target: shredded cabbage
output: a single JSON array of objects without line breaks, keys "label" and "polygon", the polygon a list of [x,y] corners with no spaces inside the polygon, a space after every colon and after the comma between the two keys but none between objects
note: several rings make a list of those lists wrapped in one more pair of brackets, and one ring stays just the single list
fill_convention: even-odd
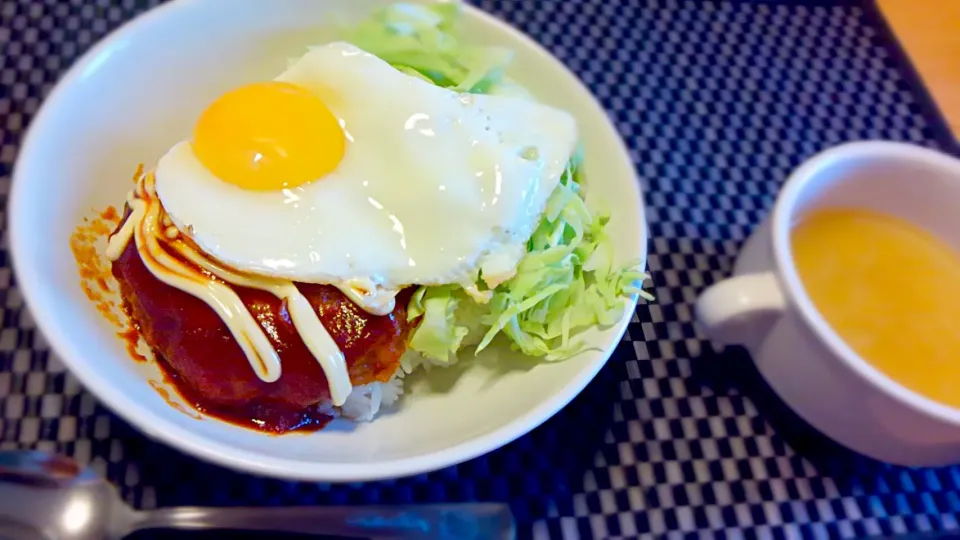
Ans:
[{"label": "shredded cabbage", "polygon": [[512,61],[513,51],[499,47],[476,47],[461,44],[455,36],[459,33],[461,6],[460,2],[444,2],[427,5],[394,4],[380,10],[347,33],[346,38],[350,43],[378,57],[404,72],[424,79],[437,85],[462,92],[485,93],[502,81],[506,67]]},{"label": "shredded cabbage", "polygon": [[[555,191],[550,196],[541,222],[527,243],[527,254],[521,261],[514,276],[490,291],[479,274],[469,293],[460,285],[419,287],[407,307],[410,320],[422,318],[407,345],[433,364],[447,365],[457,360],[457,352],[467,344],[475,345],[477,353],[488,347],[497,335],[507,336],[512,347],[526,354],[552,361],[566,358],[584,350],[585,344],[576,335],[587,327],[614,325],[623,314],[624,299],[636,295],[652,300],[641,288],[647,276],[639,263],[615,269],[612,244],[604,229],[610,217],[603,213],[593,214],[584,201],[581,155],[573,156]],[[461,7],[458,1],[428,5],[395,4],[382,9],[347,34],[349,42],[383,59],[401,71],[461,92],[482,93],[495,92],[498,85],[510,85],[504,74],[513,52],[502,48],[465,46],[456,39]]]}]

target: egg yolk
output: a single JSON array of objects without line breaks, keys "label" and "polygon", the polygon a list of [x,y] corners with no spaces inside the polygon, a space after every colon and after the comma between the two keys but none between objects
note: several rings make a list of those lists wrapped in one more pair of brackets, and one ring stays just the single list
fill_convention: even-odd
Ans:
[{"label": "egg yolk", "polygon": [[202,113],[194,129],[192,146],[200,161],[221,180],[249,190],[277,190],[294,187],[318,179],[331,172],[342,159],[345,148],[345,137],[339,122],[319,97],[303,87],[288,83],[272,81],[246,85],[223,94]]}]

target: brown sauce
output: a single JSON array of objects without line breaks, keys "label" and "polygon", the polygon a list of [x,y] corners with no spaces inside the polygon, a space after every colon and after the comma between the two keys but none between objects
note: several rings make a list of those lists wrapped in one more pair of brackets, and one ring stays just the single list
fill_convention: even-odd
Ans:
[{"label": "brown sauce", "polygon": [[93,218],[85,218],[80,226],[76,228],[70,239],[70,247],[78,266],[81,288],[89,300],[95,305],[98,312],[112,324],[120,328],[124,328],[125,324],[121,319],[115,293],[109,286],[112,277],[109,263],[104,260],[98,249],[97,242],[105,238],[121,222],[115,207],[111,206]]},{"label": "brown sauce", "polygon": [[[151,381],[151,386],[172,406],[191,416],[200,412],[228,422],[269,433],[319,430],[332,419],[322,408],[330,394],[325,374],[298,334],[283,301],[264,291],[233,287],[281,357],[282,376],[272,384],[260,380],[228,328],[215,311],[199,299],[159,281],[145,266],[132,240],[118,259],[110,264],[95,244],[121,228],[121,223],[131,215],[127,206],[122,215],[111,206],[91,219],[84,219],[69,242],[77,263],[84,292],[106,318],[123,330],[118,333],[134,361],[148,361],[137,349],[141,338],[151,349],[166,382]],[[334,287],[297,283],[297,287],[315,309],[320,320],[345,356],[351,381],[356,386],[377,382],[387,382],[399,368],[399,359],[405,349],[407,337],[415,323],[407,321],[406,306],[413,289],[398,294],[395,311],[385,316],[369,315]],[[169,394],[169,386],[197,411],[188,411]],[[166,249],[169,255],[177,257],[176,250]],[[134,182],[142,173],[141,167],[134,177]]]},{"label": "brown sauce", "polygon": [[[174,388],[182,400],[190,403],[196,411],[242,427],[277,434],[296,432],[311,432],[320,430],[333,420],[332,416],[326,414],[316,405],[300,410],[293,409],[282,403],[256,402],[242,407],[213,405],[201,395],[197,395],[191,386],[183,383],[182,379],[162,357],[158,357],[157,365],[162,371],[166,385]],[[166,388],[158,383],[151,381],[151,385],[171,406],[187,414],[180,403],[172,399]],[[196,418],[203,418],[193,413]]]},{"label": "brown sauce", "polygon": [[164,385],[164,384],[154,380],[149,381],[151,387],[173,408],[184,414],[198,420],[202,420],[202,417],[195,411],[187,410],[182,404],[172,397],[168,389]]},{"label": "brown sauce", "polygon": [[148,358],[141,354],[138,349],[140,342],[140,336],[138,328],[134,324],[131,327],[116,334],[124,341],[127,352],[134,361],[141,362],[148,362]]},{"label": "brown sauce", "polygon": [[[283,301],[268,293],[239,287],[233,287],[281,357],[282,373],[278,381],[269,384],[258,378],[242,350],[218,315],[201,300],[159,281],[143,263],[132,241],[112,267],[132,319],[139,326],[140,334],[151,347],[168,383],[189,403],[199,411],[235,424],[271,433],[318,430],[331,421],[319,404],[329,401],[329,388],[323,370],[300,338]],[[354,304],[336,288],[323,285],[297,284],[300,290],[317,312],[320,319],[345,356],[353,385],[388,381],[396,371],[412,324],[406,320],[406,305],[412,291],[406,291],[397,297],[397,307],[391,314],[383,316],[370,315]]]}]

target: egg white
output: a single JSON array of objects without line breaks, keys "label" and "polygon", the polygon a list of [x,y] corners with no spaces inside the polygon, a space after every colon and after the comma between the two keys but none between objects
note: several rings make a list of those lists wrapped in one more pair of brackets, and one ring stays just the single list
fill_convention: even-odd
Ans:
[{"label": "egg white", "polygon": [[248,272],[310,283],[353,283],[363,287],[394,290],[413,284],[473,283],[482,267],[489,282],[508,278],[526,252],[525,246],[576,145],[576,121],[566,112],[522,98],[484,95],[461,95],[399,72],[378,58],[344,42],[312,49],[276,79],[305,87],[319,96],[339,119],[348,143],[344,157],[333,173],[298,187],[270,193],[245,190],[216,178],[198,159],[188,141],[180,142],[161,158],[156,169],[156,192],[176,226],[190,235],[203,251],[229,265]]}]

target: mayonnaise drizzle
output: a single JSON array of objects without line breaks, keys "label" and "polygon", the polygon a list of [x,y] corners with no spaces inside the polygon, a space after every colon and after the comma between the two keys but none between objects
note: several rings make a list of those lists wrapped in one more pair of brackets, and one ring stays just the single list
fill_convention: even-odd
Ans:
[{"label": "mayonnaise drizzle", "polygon": [[[117,260],[133,237],[144,265],[159,280],[203,301],[220,316],[243,351],[258,377],[265,382],[273,382],[279,379],[281,372],[280,358],[261,327],[232,288],[200,272],[169,254],[157,238],[164,238],[166,244],[189,262],[227,283],[269,292],[285,302],[293,323],[304,343],[320,364],[327,378],[333,404],[341,406],[353,389],[344,356],[320,320],[312,306],[291,281],[239,273],[209,258],[188,243],[174,240],[168,233],[167,221],[155,192],[153,174],[149,173],[140,176],[127,201],[131,212],[120,229],[109,238],[106,255],[111,262]],[[381,312],[388,304],[392,312],[394,300],[392,294],[386,302],[381,295],[373,295],[377,298],[369,304]]]},{"label": "mayonnaise drizzle", "polygon": [[358,280],[355,280],[336,287],[354,303],[369,313],[376,315],[386,315],[392,312],[395,307],[395,297],[399,291],[381,289],[375,285],[364,283]]}]

